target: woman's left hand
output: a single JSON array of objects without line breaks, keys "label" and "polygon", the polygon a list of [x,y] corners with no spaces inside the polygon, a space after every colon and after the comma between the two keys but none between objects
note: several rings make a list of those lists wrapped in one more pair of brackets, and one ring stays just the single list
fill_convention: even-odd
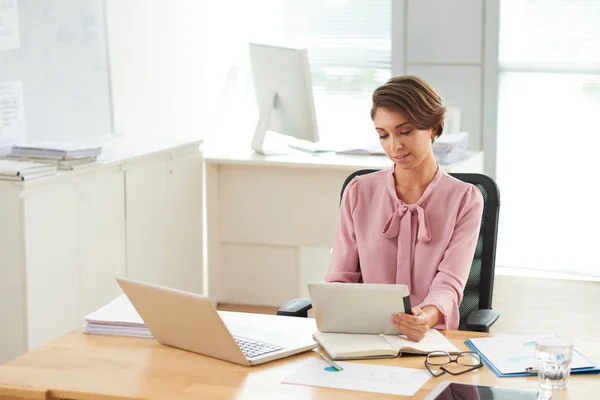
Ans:
[{"label": "woman's left hand", "polygon": [[399,331],[409,339],[417,342],[423,339],[429,328],[429,324],[430,320],[428,314],[424,312],[418,307],[413,307],[412,310],[413,316],[405,313],[393,314],[391,319],[392,323],[398,327]]}]

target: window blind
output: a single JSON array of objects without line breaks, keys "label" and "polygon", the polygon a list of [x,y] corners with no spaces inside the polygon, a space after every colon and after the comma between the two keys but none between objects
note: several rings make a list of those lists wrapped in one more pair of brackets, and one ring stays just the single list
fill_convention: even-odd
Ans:
[{"label": "window blind", "polygon": [[309,58],[315,91],[320,92],[347,94],[370,92],[390,76],[391,66],[391,0],[288,0],[281,3],[282,39],[305,44],[309,49]]},{"label": "window blind", "polygon": [[501,7],[500,44],[499,51],[501,70],[527,70],[565,72],[600,72],[600,0],[526,0],[524,1],[502,1]]},{"label": "window blind", "polygon": [[595,249],[597,245],[596,227],[600,224],[600,210],[595,206],[596,188],[592,183],[600,140],[596,117],[600,104],[600,0],[537,0],[515,1],[501,1],[499,59],[500,63],[497,156],[497,179],[502,192],[503,202],[499,226],[498,265],[586,275],[600,276],[600,267]]}]

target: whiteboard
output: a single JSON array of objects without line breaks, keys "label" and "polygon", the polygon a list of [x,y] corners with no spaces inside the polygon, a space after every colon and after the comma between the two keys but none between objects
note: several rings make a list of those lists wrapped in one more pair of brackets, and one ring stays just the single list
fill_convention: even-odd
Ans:
[{"label": "whiteboard", "polygon": [[0,82],[22,81],[27,142],[52,141],[73,141],[109,135],[113,134],[113,128],[103,0],[17,0],[20,49],[0,51]]}]

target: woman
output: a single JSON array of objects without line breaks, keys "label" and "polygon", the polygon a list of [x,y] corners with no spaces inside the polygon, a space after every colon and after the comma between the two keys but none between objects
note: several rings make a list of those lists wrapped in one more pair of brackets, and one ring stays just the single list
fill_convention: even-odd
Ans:
[{"label": "woman", "polygon": [[477,242],[483,207],[483,199],[478,189],[474,186],[451,177],[440,168],[435,159],[432,148],[433,141],[442,134],[445,109],[438,94],[422,79],[412,76],[401,76],[390,80],[374,91],[371,116],[384,151],[394,164],[388,169],[357,177],[348,184],[343,196],[336,236],[329,269],[325,280],[329,282],[354,282],[409,285],[413,316],[403,313],[391,316],[393,322],[409,339],[417,341],[423,338],[429,328],[444,329],[457,329],[459,324],[459,309]]}]

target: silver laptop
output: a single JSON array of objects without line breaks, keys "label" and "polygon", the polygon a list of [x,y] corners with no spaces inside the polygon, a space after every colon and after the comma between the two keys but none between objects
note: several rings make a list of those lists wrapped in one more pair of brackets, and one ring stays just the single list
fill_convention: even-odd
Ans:
[{"label": "silver laptop", "polygon": [[391,322],[392,314],[410,312],[411,308],[408,285],[398,284],[329,283],[311,283],[307,286],[314,311],[318,330],[322,332],[367,334],[387,334],[396,335],[400,333],[396,327]]},{"label": "silver laptop", "polygon": [[[209,299],[205,296],[124,278],[117,278],[117,281],[158,343],[246,366],[256,365],[313,349],[318,346],[309,334],[304,338],[290,336],[255,326],[244,328],[238,327],[238,331],[230,332]],[[286,317],[281,317],[283,324]]]}]

